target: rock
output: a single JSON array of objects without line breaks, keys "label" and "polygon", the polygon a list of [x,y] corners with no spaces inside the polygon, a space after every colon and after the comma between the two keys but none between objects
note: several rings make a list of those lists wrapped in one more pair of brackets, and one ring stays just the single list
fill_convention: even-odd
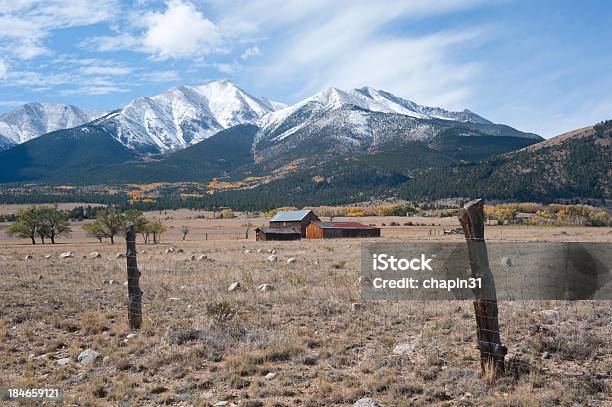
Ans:
[{"label": "rock", "polygon": [[239,282],[235,282],[231,284],[228,289],[228,292],[231,292],[240,290],[241,286]]},{"label": "rock", "polygon": [[173,248],[170,248],[166,249],[165,253],[167,254],[171,254],[175,253],[175,250]]},{"label": "rock", "polygon": [[220,401],[216,403],[212,406],[216,407],[220,407],[229,405],[229,402],[227,401]]},{"label": "rock", "polygon": [[193,255],[190,257],[191,261],[195,261],[196,260],[196,256],[194,255]]},{"label": "rock", "polygon": [[74,257],[73,253],[70,251],[67,252],[61,253],[59,257],[62,258],[70,258]]},{"label": "rock", "polygon": [[248,249],[245,249],[244,252],[246,254],[248,254],[252,252]]},{"label": "rock", "polygon": [[109,280],[105,279],[104,281],[103,279],[103,284],[110,284],[112,280]]},{"label": "rock", "polygon": [[91,349],[88,349],[81,352],[78,357],[78,362],[82,365],[89,365],[93,363],[95,363],[99,361],[103,358],[101,354]]},{"label": "rock", "polygon": [[542,353],[542,359],[550,359],[551,356],[549,352],[547,351],[546,351]]},{"label": "rock", "polygon": [[102,257],[101,253],[100,253],[96,251],[92,252],[89,253],[89,258],[93,259],[100,258]]},{"label": "rock", "polygon": [[169,301],[180,301],[180,298],[176,297],[171,297],[170,296]]},{"label": "rock", "polygon": [[57,360],[56,362],[58,366],[65,366],[71,363],[72,359],[68,357],[64,358],[62,358]]},{"label": "rock", "polygon": [[258,286],[258,290],[264,292],[269,292],[274,290],[274,288],[272,285],[268,284],[262,284]]},{"label": "rock", "polygon": [[137,334],[135,333],[131,333],[127,335],[126,338],[127,339],[133,339],[137,337]]},{"label": "rock", "polygon": [[377,401],[373,399],[369,398],[364,398],[357,400],[353,405],[353,407],[384,407],[386,406]]},{"label": "rock", "polygon": [[52,258],[52,255],[49,254],[45,256],[45,259],[49,259]]},{"label": "rock", "polygon": [[315,264],[319,265],[317,264],[319,264],[319,260],[315,260],[314,263]]},{"label": "rock", "polygon": [[183,249],[179,249],[175,251],[178,253],[184,253],[184,250]]},{"label": "rock", "polygon": [[262,253],[262,249],[258,249],[257,252],[258,254]]},{"label": "rock", "polygon": [[393,350],[393,353],[397,355],[401,355],[408,354],[414,351],[416,346],[417,341],[414,341],[410,342],[400,343],[395,346]]},{"label": "rock", "polygon": [[504,256],[501,260],[501,265],[505,267],[512,267],[512,265],[513,265],[511,260],[510,257]]},{"label": "rock", "polygon": [[25,261],[28,261],[33,259],[33,256],[31,255],[26,255],[24,258]]},{"label": "rock", "polygon": [[198,261],[202,261],[207,259],[207,256],[205,255],[200,255],[197,259]]},{"label": "rock", "polygon": [[363,304],[359,303],[352,303],[351,308],[352,311],[354,312],[358,312],[363,310],[364,308]]},{"label": "rock", "polygon": [[296,258],[292,257],[288,259],[287,262],[288,264],[292,264],[296,262]]},{"label": "rock", "polygon": [[276,373],[271,372],[267,374],[266,374],[264,378],[268,380],[274,379],[277,375]]},{"label": "rock", "polygon": [[37,278],[39,279],[37,280],[41,280],[45,277],[41,274],[39,274]]},{"label": "rock", "polygon": [[275,255],[271,255],[266,259],[271,262],[276,262],[277,260],[277,256]]},{"label": "rock", "polygon": [[112,285],[116,282],[112,279],[110,280],[108,280],[108,284],[111,285]]},{"label": "rock", "polygon": [[548,319],[557,319],[561,316],[560,315],[559,311],[555,310],[544,310],[539,312],[540,315],[543,316]]},{"label": "rock", "polygon": [[128,285],[128,281],[126,281],[122,284],[127,287]]},{"label": "rock", "polygon": [[126,258],[126,254],[122,252],[121,253],[117,253],[115,257],[117,259],[119,259]]}]

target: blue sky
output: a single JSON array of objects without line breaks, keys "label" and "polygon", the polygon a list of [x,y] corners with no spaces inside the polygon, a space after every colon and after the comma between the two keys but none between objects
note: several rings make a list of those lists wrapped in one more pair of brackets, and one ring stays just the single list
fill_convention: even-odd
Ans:
[{"label": "blue sky", "polygon": [[21,0],[0,0],[0,113],[28,101],[69,103],[82,107],[108,110],[121,106],[133,98],[156,94],[173,86],[202,83],[212,79],[229,78],[247,92],[291,104],[330,86],[342,88],[373,86],[418,103],[452,109],[470,109],[491,120],[548,137],[612,117],[612,3],[607,1],[565,1],[389,0],[369,1],[197,0],[139,1],[101,0],[93,1],[71,0],[44,1]]}]

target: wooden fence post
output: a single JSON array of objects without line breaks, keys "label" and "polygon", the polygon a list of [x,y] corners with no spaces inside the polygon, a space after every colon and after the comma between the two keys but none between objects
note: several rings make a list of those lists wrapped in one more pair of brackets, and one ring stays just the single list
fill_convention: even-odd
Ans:
[{"label": "wooden fence post", "polygon": [[141,299],[143,294],[139,286],[139,281],[140,273],[137,264],[136,237],[134,224],[129,223],[127,227],[126,234],[126,242],[127,250],[126,254],[127,262],[128,294],[129,298],[128,311],[128,322],[130,330],[135,330],[140,329],[142,322]]},{"label": "wooden fence post", "polygon": [[474,305],[477,327],[477,337],[480,354],[481,368],[484,373],[490,372],[495,378],[504,374],[504,359],[508,349],[501,343],[495,282],[489,266],[488,254],[484,236],[484,201],[480,199],[466,203],[459,213],[459,220],[464,231],[467,244],[472,277],[481,279],[483,288],[474,290],[475,298]]}]

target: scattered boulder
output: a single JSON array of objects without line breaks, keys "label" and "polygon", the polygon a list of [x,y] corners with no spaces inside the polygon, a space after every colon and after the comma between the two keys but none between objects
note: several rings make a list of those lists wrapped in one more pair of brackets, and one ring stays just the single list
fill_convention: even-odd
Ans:
[{"label": "scattered boulder", "polygon": [[268,380],[274,379],[277,375],[276,373],[271,372],[267,374],[266,374],[264,378]]},{"label": "scattered boulder", "polygon": [[45,255],[45,259],[49,259],[52,258],[52,255],[48,254],[49,255]]},{"label": "scattered boulder", "polygon": [[122,252],[116,254],[115,258],[118,259],[126,258],[126,254]]},{"label": "scattered boulder", "polygon": [[61,253],[59,257],[62,258],[70,258],[74,257],[73,253],[70,251],[67,252]]},{"label": "scattered boulder", "polygon": [[228,289],[228,292],[232,292],[240,290],[241,286],[239,282],[235,282],[231,284]]},{"label": "scattered boulder", "polygon": [[127,287],[128,285],[128,281],[126,281],[122,284]]},{"label": "scattered boulder", "polygon": [[200,261],[206,260],[209,258],[205,255],[201,255],[199,256],[198,256],[197,260]]},{"label": "scattered boulder", "polygon": [[271,255],[266,259],[271,262],[276,262],[277,260],[277,256],[275,255]]},{"label": "scattered boulder", "polygon": [[24,258],[25,261],[29,261],[33,259],[33,256],[31,255],[26,255]]},{"label": "scattered boulder", "polygon": [[513,265],[510,257],[506,256],[503,256],[501,260],[501,265],[505,267],[512,267]]},{"label": "scattered boulder", "polygon": [[262,253],[262,249],[257,249],[257,253],[259,254]]},{"label": "scattered boulder", "polygon": [[185,251],[183,249],[180,249],[176,250],[176,253],[182,253]]},{"label": "scattered boulder", "polygon": [[296,262],[296,258],[292,257],[288,259],[287,262],[289,264],[297,263]]},{"label": "scattered boulder", "polygon": [[351,308],[353,312],[358,312],[363,310],[364,308],[363,304],[361,303],[352,303]]},{"label": "scattered boulder", "polygon": [[415,351],[419,340],[418,338],[409,342],[399,343],[395,346],[393,350],[393,354],[398,355],[412,355]]},{"label": "scattered boulder", "polygon": [[39,274],[37,278],[39,279],[37,280],[41,280],[44,279],[43,275],[41,274]]},{"label": "scattered boulder", "polygon": [[229,405],[229,402],[227,401],[220,401],[216,403],[212,406],[216,407],[220,407]]},{"label": "scattered boulder", "polygon": [[262,284],[258,286],[258,290],[264,292],[269,292],[274,290],[274,288],[272,285],[268,284]]},{"label": "scattered boulder", "polygon": [[377,401],[373,399],[369,398],[364,398],[357,400],[353,405],[353,407],[384,407],[386,406]]},{"label": "scattered boulder", "polygon": [[244,252],[246,254],[248,254],[252,252],[248,249],[245,249]]},{"label": "scattered boulder", "polygon": [[195,261],[196,260],[196,256],[194,255],[193,255],[190,257],[191,261]]},{"label": "scattered boulder", "polygon": [[137,337],[137,334],[135,333],[131,333],[127,335],[126,338],[127,339],[133,339]]},{"label": "scattered boulder", "polygon": [[86,349],[80,353],[77,359],[80,364],[85,366],[102,360],[103,358],[101,354],[97,352],[92,349]]},{"label": "scattered boulder", "polygon": [[96,251],[92,252],[89,253],[89,258],[93,259],[100,258],[102,257],[101,253],[100,253]]},{"label": "scattered boulder", "polygon": [[314,263],[315,264],[319,265],[317,264],[319,264],[319,260],[315,260]]},{"label": "scattered boulder", "polygon": [[168,254],[172,254],[176,252],[171,246],[170,248],[166,249],[165,253]]},{"label": "scattered boulder", "polygon": [[65,366],[71,363],[72,359],[68,357],[64,358],[62,358],[57,360],[56,362],[58,366]]},{"label": "scattered boulder", "polygon": [[541,356],[543,360],[544,359],[550,359],[551,356],[549,352],[548,351],[544,351],[546,352],[543,352]]}]

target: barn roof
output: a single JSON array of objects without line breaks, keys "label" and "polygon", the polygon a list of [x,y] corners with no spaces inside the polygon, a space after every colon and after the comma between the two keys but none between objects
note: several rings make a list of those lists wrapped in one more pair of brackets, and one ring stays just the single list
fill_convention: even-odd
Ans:
[{"label": "barn roof", "polygon": [[291,228],[267,228],[261,227],[263,228],[257,228],[255,232],[260,231],[266,234],[300,234],[302,233],[298,230]]},{"label": "barn roof", "polygon": [[308,214],[312,212],[311,210],[303,210],[299,211],[288,211],[278,212],[269,222],[283,222],[300,221],[304,219]]},{"label": "barn roof", "polygon": [[325,229],[379,229],[374,227],[373,227],[356,222],[328,222],[322,221],[320,222],[312,222],[312,223]]}]

